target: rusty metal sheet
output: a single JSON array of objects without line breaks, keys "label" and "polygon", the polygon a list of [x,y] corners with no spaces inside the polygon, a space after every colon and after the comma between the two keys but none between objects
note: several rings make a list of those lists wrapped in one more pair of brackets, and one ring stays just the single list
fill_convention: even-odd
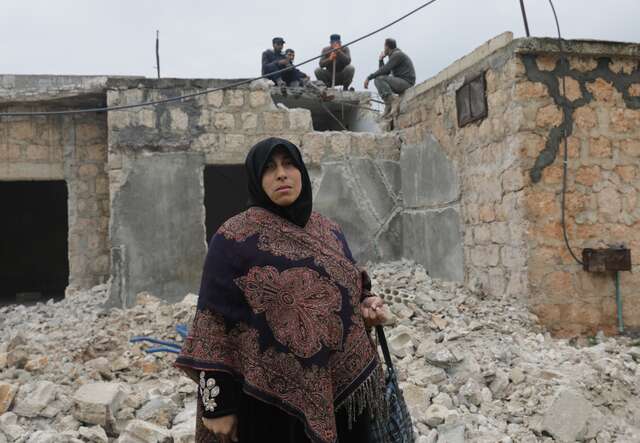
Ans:
[{"label": "rusty metal sheet", "polygon": [[484,73],[483,73],[466,81],[456,92],[456,102],[458,121],[458,126],[462,127],[472,122],[485,118],[488,114],[488,109],[486,95],[486,85]]},{"label": "rusty metal sheet", "polygon": [[630,250],[625,248],[607,248],[595,249],[587,248],[582,251],[583,267],[585,271],[590,272],[623,271],[631,271],[631,257]]}]

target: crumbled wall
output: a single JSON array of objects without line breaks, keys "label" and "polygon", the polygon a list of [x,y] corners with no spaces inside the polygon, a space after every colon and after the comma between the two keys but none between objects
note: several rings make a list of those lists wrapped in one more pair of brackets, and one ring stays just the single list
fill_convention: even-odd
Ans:
[{"label": "crumbled wall", "polygon": [[[66,180],[68,190],[69,232],[68,238],[70,274],[69,279],[69,288],[86,288],[106,281],[109,274],[109,244],[107,227],[109,218],[108,181],[105,167],[107,130],[105,115],[88,114],[79,116],[26,117],[4,118],[0,123],[0,180],[7,181],[40,180]],[[6,106],[1,110],[47,110],[41,105],[33,104],[28,106]]]},{"label": "crumbled wall", "polygon": [[[569,133],[569,168],[567,188],[567,225],[570,242],[579,257],[583,248],[623,244],[632,249],[632,262],[640,243],[638,192],[640,188],[640,46],[600,42],[566,42],[569,66],[559,63],[557,41],[547,39],[523,39],[512,41],[501,36],[453,65],[437,78],[408,92],[397,121],[404,144],[402,149],[415,150],[417,146],[434,153],[442,150],[450,166],[456,171],[457,182],[449,177],[453,189],[460,185],[459,209],[462,215],[459,227],[464,237],[464,279],[470,283],[478,283],[493,294],[524,298],[547,326],[558,335],[593,334],[600,328],[612,334],[616,327],[613,274],[587,274],[570,256],[564,244],[560,222],[560,206],[562,175],[562,128]],[[459,129],[456,118],[455,91],[468,79],[485,72],[489,116]],[[637,274],[625,272],[621,275],[625,325],[631,329],[640,327],[640,310]],[[427,211],[447,206],[455,211],[458,201],[445,199],[440,188],[424,186],[421,191],[434,198],[422,210]],[[567,100],[560,99],[560,77],[565,77]],[[422,166],[428,176],[437,177],[426,164]]]},{"label": "crumbled wall", "polygon": [[[425,265],[434,277],[461,280],[480,285],[490,292],[511,297],[526,297],[526,246],[525,239],[526,221],[520,208],[523,201],[522,170],[515,143],[519,129],[516,121],[509,121],[504,117],[517,115],[517,105],[508,99],[517,77],[523,75],[523,70],[506,45],[511,39],[507,33],[456,63],[462,67],[456,71],[451,68],[444,72],[444,78],[417,86],[405,96],[397,122],[403,142],[403,153],[421,151],[421,162],[410,161],[403,169],[403,182],[411,183],[416,174],[423,176],[413,188],[403,187],[407,204],[405,217],[422,217],[424,221],[414,226],[426,225],[425,229],[429,236],[414,253],[410,238],[405,230],[405,254]],[[485,71],[489,117],[459,129],[456,110],[456,90],[467,80]],[[411,193],[418,193],[411,204]],[[492,48],[493,53],[486,53],[486,47]],[[410,167],[418,171],[411,174]]]},{"label": "crumbled wall", "polygon": [[[187,292],[197,292],[206,247],[205,242],[202,171],[206,164],[242,164],[250,147],[258,141],[270,136],[284,137],[299,145],[309,169],[314,188],[314,208],[338,222],[343,228],[356,257],[361,261],[400,258],[401,249],[399,142],[397,135],[341,132],[313,132],[310,111],[303,109],[288,109],[275,106],[264,83],[258,82],[250,86],[211,93],[192,99],[151,107],[112,112],[108,116],[109,175],[112,212],[110,226],[114,283],[110,302],[115,305],[131,305],[137,292],[147,290],[165,299],[173,300]],[[169,81],[113,81],[109,83],[108,105],[126,104],[175,96],[223,85],[222,81],[173,80]],[[149,229],[159,230],[158,238],[149,233]],[[151,165],[157,168],[151,173]]]}]

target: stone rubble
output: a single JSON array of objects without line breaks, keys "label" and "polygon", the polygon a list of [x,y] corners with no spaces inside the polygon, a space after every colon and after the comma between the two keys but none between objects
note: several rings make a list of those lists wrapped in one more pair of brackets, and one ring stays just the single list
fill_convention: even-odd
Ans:
[{"label": "stone rubble", "polygon": [[[395,318],[385,329],[403,391],[412,414],[418,443],[575,442],[640,442],[640,343],[627,337],[609,338],[599,335],[591,340],[555,340],[537,324],[537,318],[516,300],[489,297],[458,284],[432,280],[422,267],[403,261],[369,266],[374,292],[384,297]],[[162,339],[181,340],[174,327],[178,323],[190,323],[198,297],[189,293],[180,304],[166,304],[146,293],[138,294],[136,306],[127,310],[101,308],[108,290],[104,284],[89,291],[72,292],[64,301],[30,306],[16,305],[0,308],[0,443],[94,442],[99,443],[194,443],[196,384],[173,367],[174,355],[143,353],[148,344],[128,342],[133,336],[144,335]]]}]

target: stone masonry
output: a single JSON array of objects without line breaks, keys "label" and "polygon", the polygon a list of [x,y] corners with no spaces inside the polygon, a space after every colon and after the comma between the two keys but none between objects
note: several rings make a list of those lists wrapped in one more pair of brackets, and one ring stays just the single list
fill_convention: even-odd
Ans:
[{"label": "stone masonry", "polygon": [[[109,273],[109,244],[107,227],[109,218],[108,180],[105,167],[107,154],[106,149],[107,129],[104,115],[91,114],[72,117],[68,116],[38,117],[34,118],[20,117],[3,120],[0,126],[0,180],[65,180],[68,188],[70,288],[86,288],[107,281]],[[1,110],[43,110],[49,108],[31,104],[26,106],[3,106]]]},{"label": "stone masonry", "polygon": [[[526,301],[553,332],[561,335],[592,334],[600,329],[615,332],[614,284],[612,274],[588,274],[567,254],[559,221],[562,178],[562,133],[568,133],[567,234],[577,255],[585,248],[624,244],[635,253],[640,245],[638,193],[640,189],[640,46],[631,44],[567,41],[563,48],[569,63],[560,61],[558,42],[550,39],[517,39],[507,32],[486,43],[433,78],[405,91],[392,132],[313,131],[312,112],[275,103],[267,81],[160,105],[98,114],[59,117],[3,118],[0,124],[0,180],[66,180],[69,192],[69,230],[70,288],[85,288],[111,278],[111,306],[130,306],[138,292],[149,291],[170,302],[197,289],[205,248],[203,168],[207,165],[241,165],[251,144],[270,135],[287,138],[300,146],[312,176],[316,209],[337,221],[343,228],[356,256],[361,262],[408,258],[424,266],[431,277],[469,283],[490,293]],[[0,75],[0,105],[2,109],[49,110],[140,103],[227,85],[233,80],[204,80]],[[456,90],[476,75],[484,75],[488,116],[461,128],[457,123]],[[622,273],[625,322],[630,329],[640,327],[636,273]],[[559,93],[564,78],[566,99]]]},{"label": "stone masonry", "polygon": [[[462,215],[458,225],[464,239],[464,280],[480,285],[492,293],[526,300],[549,328],[560,335],[594,334],[599,328],[614,334],[616,325],[613,274],[585,273],[565,248],[560,221],[562,170],[562,129],[568,133],[569,160],[566,201],[567,231],[572,247],[579,257],[583,248],[624,245],[637,254],[640,237],[640,208],[636,195],[640,188],[640,135],[640,49],[639,45],[573,41],[565,42],[569,65],[559,62],[558,41],[541,39],[512,40],[510,34],[504,34],[487,43],[434,78],[408,91],[404,98],[397,121],[403,141],[402,152],[419,148],[424,158],[438,157],[436,163],[456,171],[456,175],[434,176],[439,185],[429,189],[422,215],[448,207],[450,223],[457,223],[458,209]],[[464,81],[481,73],[485,75],[488,117],[460,129],[457,124],[455,93]],[[625,324],[632,329],[640,327],[637,273],[621,274]],[[449,259],[447,253],[436,257],[412,257],[429,268],[429,261]],[[461,187],[458,206],[455,194],[446,192]],[[565,78],[566,100],[559,95]],[[422,173],[431,175],[430,165],[424,164]]]},{"label": "stone masonry", "polygon": [[[110,113],[108,118],[109,134],[109,167],[111,207],[112,276],[113,280],[111,304],[130,305],[139,291],[149,291],[165,299],[177,301],[184,292],[197,292],[205,249],[202,173],[205,164],[243,164],[248,149],[258,141],[270,136],[284,137],[300,146],[309,169],[314,187],[315,208],[340,223],[349,239],[355,256],[362,261],[400,258],[401,251],[399,141],[394,133],[313,132],[310,110],[275,106],[267,82],[255,82],[250,86],[206,94],[192,100]],[[110,81],[107,102],[111,105],[134,103],[186,94],[223,85],[223,81],[186,81],[114,80]],[[149,198],[155,194],[162,198]]]}]

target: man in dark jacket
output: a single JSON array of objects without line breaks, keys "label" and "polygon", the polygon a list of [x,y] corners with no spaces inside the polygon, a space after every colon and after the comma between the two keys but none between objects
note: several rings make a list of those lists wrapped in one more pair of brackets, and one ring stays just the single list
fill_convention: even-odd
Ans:
[{"label": "man in dark jacket", "polygon": [[295,52],[292,48],[288,48],[285,52],[285,55],[289,61],[289,65],[283,67],[291,66],[291,69],[282,73],[282,78],[287,86],[298,87],[302,87],[310,80],[308,76],[304,73],[296,68],[292,67],[295,65]]},{"label": "man in dark jacket", "polygon": [[[399,94],[415,84],[416,77],[414,67],[411,59],[398,48],[395,39],[387,38],[384,45],[384,49],[379,58],[379,69],[367,77],[364,84],[364,88],[368,89],[369,81],[373,79],[376,87],[385,104],[385,110],[383,117],[387,116],[392,113],[392,108],[397,105],[398,99],[394,98],[394,93]],[[383,58],[389,56],[388,62],[385,64]]]},{"label": "man in dark jacket", "polygon": [[[329,87],[333,86],[342,85],[344,90],[348,90],[355,73],[355,69],[351,63],[350,51],[348,47],[342,47],[340,34],[332,34],[330,37],[330,45],[322,49],[322,56],[319,63],[320,67],[315,70],[316,78],[324,83]],[[333,83],[334,63],[335,65],[335,83]]]},{"label": "man in dark jacket", "polygon": [[[286,68],[290,63],[289,59],[282,51],[285,41],[280,37],[274,37],[272,40],[273,49],[267,49],[262,54],[262,76],[270,74]],[[277,85],[282,86],[286,85],[286,83],[282,77],[282,73],[270,75],[268,78],[274,81]]]}]

